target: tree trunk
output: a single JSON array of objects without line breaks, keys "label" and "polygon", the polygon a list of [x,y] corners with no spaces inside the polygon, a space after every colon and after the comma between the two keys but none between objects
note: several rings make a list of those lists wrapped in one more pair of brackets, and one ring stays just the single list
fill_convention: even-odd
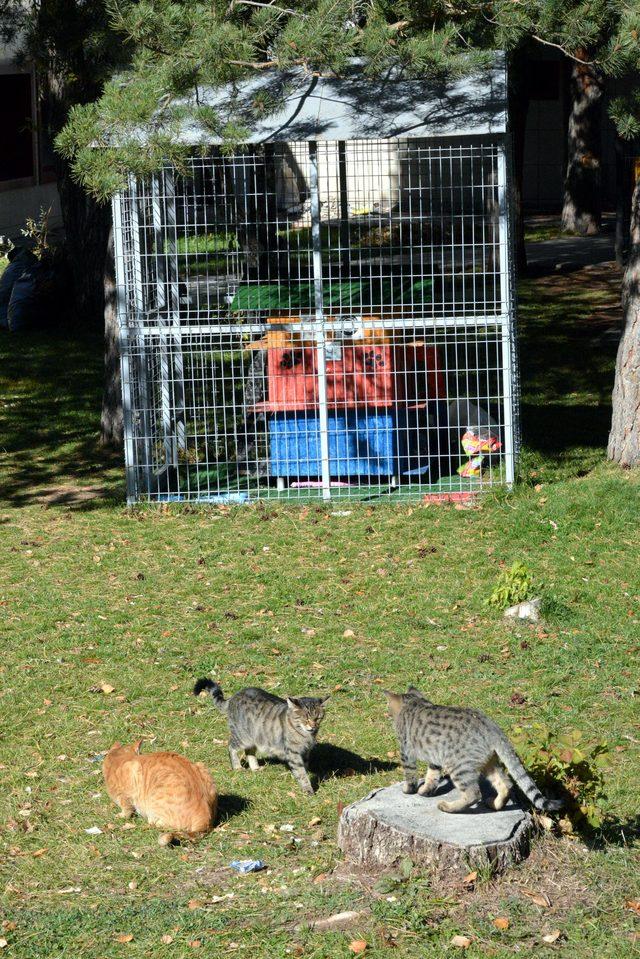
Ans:
[{"label": "tree trunk", "polygon": [[112,228],[109,235],[104,271],[104,381],[100,437],[102,445],[119,448],[123,441],[123,418],[121,388],[121,372],[118,329],[113,233]]},{"label": "tree trunk", "polygon": [[615,256],[618,266],[624,267],[628,253],[629,239],[629,219],[631,207],[631,196],[633,188],[630,166],[626,161],[624,143],[618,135],[614,140],[615,150],[615,181],[616,203],[615,240]]},{"label": "tree trunk", "polygon": [[104,267],[111,222],[111,212],[109,204],[100,204],[86,194],[82,188],[72,180],[67,165],[60,163],[58,170],[58,185],[67,251],[74,284],[75,322],[81,327],[97,327],[102,324],[104,312]]},{"label": "tree trunk", "polygon": [[630,248],[622,285],[622,302],[624,322],[622,335],[617,356],[614,388],[612,396],[612,422],[608,446],[608,457],[623,467],[640,466],[640,178],[635,183],[631,207]]},{"label": "tree trunk", "polygon": [[513,146],[513,175],[511,200],[514,218],[516,266],[519,273],[525,273],[527,268],[526,250],[524,238],[524,220],[522,206],[523,176],[525,136],[530,97],[527,69],[528,58],[526,49],[522,48],[512,53],[509,64],[508,104]]},{"label": "tree trunk", "polygon": [[[600,185],[601,163],[601,124],[603,88],[601,75],[597,68],[585,62],[573,62],[570,87],[571,107],[568,126],[568,159],[562,216],[562,229],[582,235],[593,235],[599,232],[601,221],[601,196]],[[588,55],[584,49],[577,52],[581,60],[588,61]]]}]

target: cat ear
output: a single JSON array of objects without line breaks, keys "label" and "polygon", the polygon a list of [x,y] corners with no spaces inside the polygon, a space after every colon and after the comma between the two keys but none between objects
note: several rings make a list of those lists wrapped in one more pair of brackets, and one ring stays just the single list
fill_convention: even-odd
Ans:
[{"label": "cat ear", "polygon": [[141,749],[141,745],[143,741],[143,739],[139,739],[132,744],[132,750],[137,754],[139,754]]},{"label": "cat ear", "polygon": [[300,704],[298,700],[290,697],[286,697],[286,701],[289,709],[295,709],[300,708]]},{"label": "cat ear", "polygon": [[394,716],[398,714],[402,708],[403,704],[403,698],[402,694],[394,693],[388,690],[383,690],[384,695],[387,697],[390,713]]},{"label": "cat ear", "polygon": [[329,693],[328,695],[320,699],[320,701],[321,705],[322,705],[326,704],[331,697]]}]

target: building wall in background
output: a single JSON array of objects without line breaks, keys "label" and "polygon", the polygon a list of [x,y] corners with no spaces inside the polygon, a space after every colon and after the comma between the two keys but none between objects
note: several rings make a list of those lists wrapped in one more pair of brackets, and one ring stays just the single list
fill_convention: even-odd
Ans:
[{"label": "building wall in background", "polygon": [[54,231],[61,226],[60,208],[51,146],[41,128],[35,72],[29,65],[16,65],[13,51],[9,46],[0,47],[0,121],[3,142],[0,152],[0,234],[18,242],[21,237],[20,230],[28,217],[38,218],[42,209],[47,210],[51,207],[50,229]]}]

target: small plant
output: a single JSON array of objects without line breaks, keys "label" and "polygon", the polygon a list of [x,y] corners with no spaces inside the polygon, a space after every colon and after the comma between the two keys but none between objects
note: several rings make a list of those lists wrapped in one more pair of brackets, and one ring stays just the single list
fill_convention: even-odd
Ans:
[{"label": "small plant", "polygon": [[49,219],[51,212],[51,207],[47,210],[41,207],[39,219],[27,218],[24,228],[21,228],[21,233],[33,243],[33,247],[32,251],[35,257],[40,260],[45,259],[50,253],[50,246],[48,237],[49,227]]},{"label": "small plant", "polygon": [[516,727],[512,731],[512,738],[525,765],[543,793],[563,798],[566,804],[560,823],[563,832],[584,831],[593,831],[602,827],[606,817],[603,803],[606,798],[604,768],[607,762],[609,747],[605,741],[588,741],[580,730],[574,729],[558,734],[541,724],[533,724],[530,728]]},{"label": "small plant", "polygon": [[534,584],[533,579],[526,565],[516,560],[510,568],[502,572],[491,594],[485,602],[485,605],[502,610],[527,600],[532,597]]}]

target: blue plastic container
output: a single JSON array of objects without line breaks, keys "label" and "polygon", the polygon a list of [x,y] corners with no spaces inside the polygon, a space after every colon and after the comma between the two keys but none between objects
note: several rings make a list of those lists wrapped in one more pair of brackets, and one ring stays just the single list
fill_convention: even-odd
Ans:
[{"label": "blue plastic container", "polygon": [[[402,466],[407,454],[403,440],[408,433],[398,422],[398,414],[394,411],[367,411],[353,409],[330,414],[328,420],[329,470],[332,477],[344,477],[360,475],[377,476],[392,476],[402,471]],[[273,414],[269,421],[270,444],[270,475],[277,477],[317,477],[321,475],[320,423],[316,413],[287,412]]]}]

